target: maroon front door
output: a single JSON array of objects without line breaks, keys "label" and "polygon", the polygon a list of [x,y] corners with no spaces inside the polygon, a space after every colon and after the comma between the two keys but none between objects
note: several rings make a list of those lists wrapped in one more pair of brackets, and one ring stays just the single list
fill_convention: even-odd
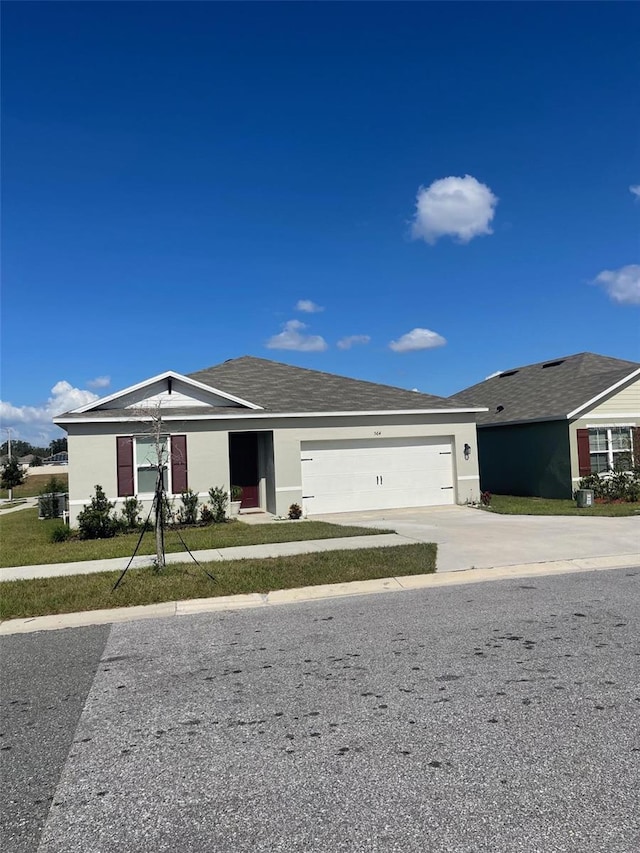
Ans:
[{"label": "maroon front door", "polygon": [[242,487],[241,509],[260,507],[259,494],[258,453],[258,433],[230,433],[229,438],[231,485]]}]

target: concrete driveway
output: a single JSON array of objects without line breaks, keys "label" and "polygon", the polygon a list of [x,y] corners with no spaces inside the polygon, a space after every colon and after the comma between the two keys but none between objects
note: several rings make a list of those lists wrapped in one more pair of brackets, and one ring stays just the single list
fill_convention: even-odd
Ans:
[{"label": "concrete driveway", "polygon": [[625,555],[635,557],[640,556],[640,517],[619,518],[556,516],[523,516],[501,515],[467,507],[453,506],[419,508],[319,515],[313,519],[342,524],[356,524],[361,526],[390,528],[411,540],[438,543],[438,571],[453,571],[472,568],[487,568],[520,564],[582,558]]}]

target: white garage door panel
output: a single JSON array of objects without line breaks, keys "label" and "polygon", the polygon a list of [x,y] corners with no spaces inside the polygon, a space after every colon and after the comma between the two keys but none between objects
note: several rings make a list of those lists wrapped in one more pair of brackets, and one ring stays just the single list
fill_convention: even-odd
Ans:
[{"label": "white garage door panel", "polygon": [[451,440],[444,438],[425,439],[404,438],[400,439],[377,439],[303,442],[301,447],[303,495],[305,513],[335,512],[446,504],[451,504],[454,500]]}]

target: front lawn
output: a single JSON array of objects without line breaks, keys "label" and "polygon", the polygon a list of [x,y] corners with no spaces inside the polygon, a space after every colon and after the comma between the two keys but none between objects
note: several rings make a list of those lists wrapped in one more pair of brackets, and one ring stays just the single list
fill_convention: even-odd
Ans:
[{"label": "front lawn", "polygon": [[[51,544],[49,537],[52,527],[60,526],[60,520],[37,520],[37,509],[26,509],[0,517],[0,567],[58,563],[132,556],[140,533],[132,533],[101,540],[73,540]],[[181,536],[191,550],[214,549],[236,546],[368,535],[393,532],[388,530],[360,528],[306,520],[248,525],[240,521],[181,529]],[[167,530],[165,548],[167,553],[184,551],[176,531]],[[154,532],[146,532],[139,550],[139,555],[155,553]]]},{"label": "front lawn", "polygon": [[575,501],[543,498],[492,495],[490,507],[480,507],[484,510],[501,514],[526,515],[561,515],[584,516],[627,516],[640,515],[640,502],[599,504],[586,508],[578,508]]},{"label": "front lawn", "polygon": [[160,574],[152,568],[130,570],[116,592],[111,590],[120,572],[109,572],[67,577],[58,577],[1,583],[0,618],[5,619],[149,604],[170,601],[213,597],[244,593],[267,593],[274,590],[435,572],[437,546],[433,544],[417,544],[371,549],[326,552],[275,558],[208,563],[205,567],[215,578],[214,582],[194,563],[167,566]]},{"label": "front lawn", "polygon": [[[58,474],[52,475],[46,473],[36,474],[30,473],[27,477],[25,483],[13,489],[13,498],[19,498],[34,497],[41,493],[53,475],[62,486],[66,490],[68,487],[68,474]],[[8,490],[0,489],[0,498],[9,498]]]}]

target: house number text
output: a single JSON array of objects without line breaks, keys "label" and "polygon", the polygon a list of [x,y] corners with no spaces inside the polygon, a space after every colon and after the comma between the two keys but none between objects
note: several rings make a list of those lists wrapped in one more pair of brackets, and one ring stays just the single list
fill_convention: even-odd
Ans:
[{"label": "house number text", "polygon": [[382,432],[380,431],[374,431],[374,436],[381,436]]}]

